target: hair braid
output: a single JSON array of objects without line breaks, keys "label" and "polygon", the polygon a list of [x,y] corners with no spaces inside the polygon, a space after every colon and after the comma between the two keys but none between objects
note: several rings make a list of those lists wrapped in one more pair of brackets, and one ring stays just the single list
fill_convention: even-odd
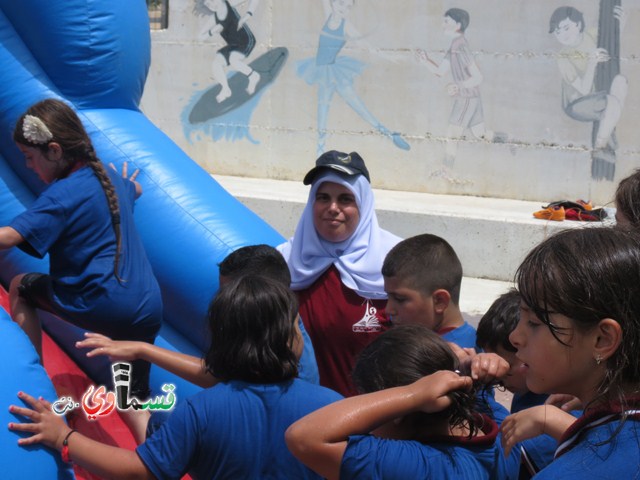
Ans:
[{"label": "hair braid", "polygon": [[114,262],[114,275],[120,283],[123,281],[118,274],[118,269],[121,251],[120,209],[117,195],[114,187],[103,164],[98,158],[92,145],[89,145],[86,154],[86,163],[92,169],[99,181],[102,187],[106,197],[111,216],[112,225],[116,239],[116,250]]}]

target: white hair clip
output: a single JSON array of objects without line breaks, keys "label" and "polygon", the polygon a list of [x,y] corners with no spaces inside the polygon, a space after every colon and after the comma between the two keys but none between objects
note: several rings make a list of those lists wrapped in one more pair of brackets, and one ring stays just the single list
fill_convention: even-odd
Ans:
[{"label": "white hair clip", "polygon": [[30,142],[37,145],[44,144],[50,141],[53,137],[52,133],[41,119],[32,115],[25,115],[22,128],[24,137]]}]

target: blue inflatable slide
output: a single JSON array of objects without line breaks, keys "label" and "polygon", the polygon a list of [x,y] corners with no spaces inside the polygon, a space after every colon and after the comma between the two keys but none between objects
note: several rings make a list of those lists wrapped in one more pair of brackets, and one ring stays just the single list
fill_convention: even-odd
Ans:
[{"label": "blue inflatable slide", "polygon": [[[150,35],[146,3],[141,0],[115,1],[93,0],[0,0],[0,203],[0,225],[4,225],[30,205],[45,186],[25,165],[23,158],[12,140],[13,127],[18,117],[32,104],[45,98],[61,98],[70,103],[80,115],[102,161],[120,168],[124,162],[141,171],[138,177],[144,192],[135,205],[136,222],[163,293],[164,305],[164,323],[156,343],[163,347],[197,355],[206,349],[208,341],[204,319],[209,301],[217,289],[218,264],[227,254],[241,246],[259,243],[275,245],[283,240],[278,233],[229,194],[141,113],[139,105],[150,62]],[[1,359],[0,422],[16,421],[6,408],[17,400],[16,392],[23,390],[52,400],[56,395],[28,340],[4,312],[0,312]],[[17,446],[17,435],[6,433],[0,436],[0,462],[3,478],[70,478],[70,470],[61,467],[56,455],[41,446],[26,450]],[[91,378],[100,383],[109,382],[102,376],[109,371],[106,358],[89,359],[73,346],[84,332],[51,315],[42,315],[43,329]],[[48,259],[38,260],[16,249],[0,252],[0,280],[7,290],[13,275],[24,272],[48,272]],[[175,383],[177,397],[190,395],[199,389],[153,366],[151,376],[151,389],[158,395],[163,383]]]}]

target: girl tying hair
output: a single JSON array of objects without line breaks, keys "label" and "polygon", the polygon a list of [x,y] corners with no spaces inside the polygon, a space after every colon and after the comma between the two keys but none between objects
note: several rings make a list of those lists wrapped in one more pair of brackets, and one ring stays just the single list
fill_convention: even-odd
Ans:
[{"label": "girl tying hair", "polygon": [[[26,333],[42,358],[42,335],[37,309],[50,312],[82,328],[106,334],[114,338],[153,342],[161,323],[162,305],[160,290],[135,227],[133,216],[133,202],[141,193],[140,184],[122,177],[102,165],[80,120],[71,107],[59,100],[47,99],[32,106],[18,119],[13,135],[14,140],[26,159],[26,164],[48,186],[27,210],[14,219],[9,226],[0,227],[0,248],[5,249],[15,246],[40,259],[49,253],[50,274],[33,273],[21,274],[13,278],[10,287],[11,316]],[[142,400],[149,396],[148,378],[149,364],[143,361],[133,362],[132,395]],[[137,440],[144,438],[143,415],[133,415],[124,417],[140,419],[141,423],[132,425]]]},{"label": "girl tying hair", "polygon": [[445,340],[423,325],[405,325],[392,328],[379,336],[362,351],[353,372],[354,384],[362,394],[337,402],[311,414],[292,425],[286,433],[287,444],[294,455],[317,472],[329,479],[375,478],[394,479],[422,478],[427,479],[492,479],[499,453],[495,443],[498,427],[491,419],[475,412],[475,396],[469,391],[473,379],[455,373],[460,363]]},{"label": "girl tying hair", "polygon": [[640,340],[640,239],[637,234],[609,228],[584,228],[564,231],[546,240],[530,253],[519,268],[516,278],[522,301],[520,322],[510,336],[510,341],[517,350],[517,358],[522,361],[528,389],[536,393],[556,393],[572,395],[579,399],[584,407],[584,415],[577,420],[555,407],[543,406],[522,411],[505,419],[502,425],[503,439],[507,451],[520,440],[544,433],[557,437],[560,441],[553,462],[536,475],[536,479],[612,478],[621,479],[640,477],[640,361],[638,355]]},{"label": "girl tying hair", "polygon": [[265,478],[320,479],[317,475],[293,457],[284,443],[284,432],[289,425],[303,416],[340,398],[336,392],[297,378],[297,366],[303,348],[295,295],[281,282],[252,274],[248,274],[231,280],[222,287],[210,305],[208,316],[211,338],[210,348],[203,359],[207,370],[219,381],[216,385],[186,399],[180,400],[170,417],[134,452],[99,443],[71,430],[61,418],[52,413],[48,402],[20,393],[19,397],[33,409],[11,406],[10,411],[29,419],[33,423],[10,423],[10,430],[32,432],[32,437],[18,439],[20,446],[41,443],[62,451],[63,456],[104,478],[181,478],[187,472],[195,479],[252,479]]}]

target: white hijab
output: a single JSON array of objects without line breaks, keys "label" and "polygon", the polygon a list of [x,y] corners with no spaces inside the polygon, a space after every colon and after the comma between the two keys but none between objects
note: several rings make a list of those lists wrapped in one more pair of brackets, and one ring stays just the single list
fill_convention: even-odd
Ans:
[{"label": "white hijab", "polygon": [[[343,284],[365,298],[376,299],[386,299],[381,268],[385,257],[389,250],[402,239],[380,228],[375,211],[373,194],[370,184],[363,175],[347,176],[328,170],[318,174],[312,184],[306,205],[293,237],[277,247],[287,261],[292,277],[291,289],[298,290],[309,287],[331,264],[335,265],[340,274]],[[346,187],[354,194],[360,217],[357,228],[349,238],[341,242],[330,242],[319,236],[314,226],[313,213],[313,206],[318,188],[323,182],[332,182]]]}]

